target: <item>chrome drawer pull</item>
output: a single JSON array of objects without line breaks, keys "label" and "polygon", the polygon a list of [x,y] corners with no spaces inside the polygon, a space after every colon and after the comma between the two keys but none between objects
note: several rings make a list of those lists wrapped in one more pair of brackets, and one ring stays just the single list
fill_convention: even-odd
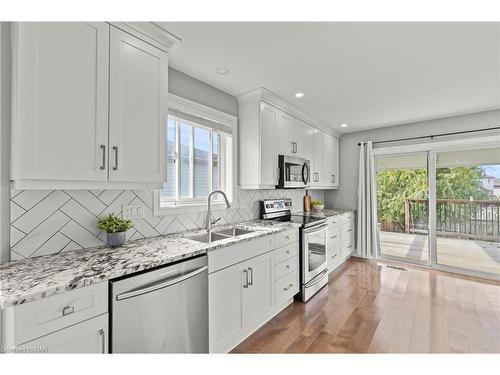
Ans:
[{"label": "chrome drawer pull", "polygon": [[245,276],[245,282],[243,286],[243,288],[248,288],[248,269],[244,269],[243,272]]},{"label": "chrome drawer pull", "polygon": [[248,269],[250,276],[250,281],[246,283],[250,286],[253,286],[253,269],[254,268],[250,267]]},{"label": "chrome drawer pull", "polygon": [[347,232],[352,232],[352,229],[348,229]]},{"label": "chrome drawer pull", "polygon": [[289,284],[289,286],[284,288],[284,291],[288,291],[292,286],[293,288],[293,284]]},{"label": "chrome drawer pull", "polygon": [[286,253],[289,254],[292,252],[289,250],[287,250]]},{"label": "chrome drawer pull", "polygon": [[105,354],[105,333],[103,329],[101,329],[98,331],[101,339],[101,353],[104,354]]},{"label": "chrome drawer pull", "polygon": [[290,269],[290,265],[288,265],[284,268],[289,269]]},{"label": "chrome drawer pull", "polygon": [[74,313],[74,306],[67,306],[65,307],[64,307],[62,312],[63,316],[64,316]]},{"label": "chrome drawer pull", "polygon": [[350,245],[346,248],[352,248],[352,245]]}]

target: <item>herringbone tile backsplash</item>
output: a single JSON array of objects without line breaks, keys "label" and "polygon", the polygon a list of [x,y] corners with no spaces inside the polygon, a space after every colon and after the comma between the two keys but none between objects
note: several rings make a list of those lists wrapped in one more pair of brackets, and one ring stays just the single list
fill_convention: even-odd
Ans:
[{"label": "herringbone tile backsplash", "polygon": [[[139,239],[203,228],[205,224],[206,211],[194,213],[153,216],[153,190],[146,190],[11,190],[11,233],[10,240],[12,260],[32,257],[69,250],[93,247],[103,245],[105,235],[97,226],[97,219],[110,213],[121,214],[124,205],[144,205],[144,218],[133,220],[135,227],[128,232],[128,239]],[[259,200],[284,197],[292,199],[294,211],[302,211],[304,190],[240,190],[238,194],[238,207],[225,210],[214,211],[214,217],[221,217],[220,224],[235,223],[259,218]],[[324,199],[324,191],[312,191],[313,199]]]}]

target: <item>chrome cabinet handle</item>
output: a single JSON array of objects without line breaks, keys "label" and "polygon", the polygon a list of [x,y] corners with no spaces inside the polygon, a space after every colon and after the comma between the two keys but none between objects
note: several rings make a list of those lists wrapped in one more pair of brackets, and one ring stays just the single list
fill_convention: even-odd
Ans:
[{"label": "chrome cabinet handle", "polygon": [[293,284],[289,284],[287,288],[286,286],[284,289],[284,291],[288,291],[289,289],[293,287]]},{"label": "chrome cabinet handle", "polygon": [[350,245],[346,248],[352,248],[352,245]]},{"label": "chrome cabinet handle", "polygon": [[286,265],[285,269],[286,267],[286,269],[290,269],[290,265]]},{"label": "chrome cabinet handle", "polygon": [[329,238],[333,239],[338,237],[337,236],[332,236]]},{"label": "chrome cabinet handle", "polygon": [[103,329],[100,329],[99,332],[100,337],[101,341],[101,353],[104,354],[105,354],[105,333]]},{"label": "chrome cabinet handle", "polygon": [[113,168],[113,170],[118,170],[118,146],[113,146],[112,148],[114,152],[115,160],[115,164]]},{"label": "chrome cabinet handle", "polygon": [[243,272],[245,276],[245,282],[243,286],[243,288],[248,288],[248,270],[246,269],[244,269]]},{"label": "chrome cabinet handle", "polygon": [[352,232],[352,229],[348,229],[347,232]]},{"label": "chrome cabinet handle", "polygon": [[74,313],[74,306],[67,306],[65,307],[64,307],[62,312],[63,316],[64,316]]},{"label": "chrome cabinet handle", "polygon": [[100,167],[100,170],[105,170],[106,166],[106,145],[100,145],[100,147],[102,151],[102,163]]},{"label": "chrome cabinet handle", "polygon": [[248,269],[250,276],[250,281],[248,283],[249,286],[252,286],[253,284],[253,269],[254,268],[250,267]]},{"label": "chrome cabinet handle", "polygon": [[289,254],[292,252],[290,250],[286,250],[286,253]]},{"label": "chrome cabinet handle", "polygon": [[338,255],[336,254],[332,256],[330,257],[333,258],[334,258]]},{"label": "chrome cabinet handle", "polygon": [[290,239],[291,238],[288,234],[286,237],[286,239]]},{"label": "chrome cabinet handle", "polygon": [[331,175],[331,182],[334,183],[335,183],[335,175]]}]

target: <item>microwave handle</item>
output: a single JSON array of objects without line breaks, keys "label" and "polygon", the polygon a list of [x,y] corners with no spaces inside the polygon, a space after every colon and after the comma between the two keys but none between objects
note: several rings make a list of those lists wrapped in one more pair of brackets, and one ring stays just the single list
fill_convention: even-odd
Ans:
[{"label": "microwave handle", "polygon": [[309,167],[307,163],[304,163],[302,169],[302,179],[304,184],[307,184],[309,181],[309,173],[310,175]]}]

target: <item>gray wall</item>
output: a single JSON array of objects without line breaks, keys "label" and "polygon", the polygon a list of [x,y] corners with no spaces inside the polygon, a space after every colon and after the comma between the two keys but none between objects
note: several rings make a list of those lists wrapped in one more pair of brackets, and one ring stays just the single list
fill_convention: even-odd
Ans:
[{"label": "gray wall", "polygon": [[169,67],[169,75],[168,80],[169,92],[182,97],[216,109],[235,116],[238,116],[238,103],[235,97],[208,84],[179,71]]},{"label": "gray wall", "polygon": [[[365,141],[378,141],[451,132],[495,127],[500,125],[500,110],[495,110],[466,115],[450,117],[382,128],[345,134],[340,138],[340,169],[339,173],[340,185],[338,190],[325,190],[325,202],[327,207],[357,209],[358,168],[359,154],[358,142]],[[437,137],[434,141],[438,141],[475,136],[484,136],[489,133],[479,132],[473,135],[469,134],[458,136]],[[383,146],[393,146],[397,143],[387,143]],[[430,142],[429,138],[418,142]],[[399,141],[398,145],[405,144]]]},{"label": "gray wall", "polygon": [[10,188],[9,184],[10,176],[10,85],[11,70],[10,39],[10,23],[4,22],[0,22],[0,263],[9,259],[9,246],[10,214],[9,210]]}]

